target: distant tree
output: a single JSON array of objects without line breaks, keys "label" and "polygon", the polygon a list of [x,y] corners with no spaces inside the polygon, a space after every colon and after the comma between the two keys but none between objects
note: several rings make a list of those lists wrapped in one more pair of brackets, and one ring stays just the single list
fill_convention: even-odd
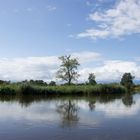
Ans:
[{"label": "distant tree", "polygon": [[48,84],[51,86],[56,86],[56,82],[54,81],[52,81]]},{"label": "distant tree", "polygon": [[23,84],[27,84],[28,82],[28,80],[25,80],[20,82]]},{"label": "distant tree", "polygon": [[134,85],[133,80],[134,78],[135,77],[130,74],[132,73],[124,73],[121,79],[121,80],[120,84],[124,86],[129,90],[133,89]]},{"label": "distant tree", "polygon": [[88,78],[89,84],[94,85],[96,84],[95,78],[95,74],[94,73],[90,73]]},{"label": "distant tree", "polygon": [[67,55],[69,56],[62,56],[58,58],[62,61],[61,62],[60,68],[57,73],[57,78],[59,78],[67,82],[68,84],[69,86],[73,80],[78,80],[76,79],[80,76],[79,75],[77,71],[78,66],[80,65],[77,59],[75,58],[71,58],[71,55]]},{"label": "distant tree", "polygon": [[0,80],[0,84],[4,84],[5,82],[6,81]]},{"label": "distant tree", "polygon": [[42,80],[30,80],[29,83],[31,84],[43,86],[47,86],[47,83]]},{"label": "distant tree", "polygon": [[8,81],[0,80],[0,85],[3,84],[10,84],[10,81]]}]

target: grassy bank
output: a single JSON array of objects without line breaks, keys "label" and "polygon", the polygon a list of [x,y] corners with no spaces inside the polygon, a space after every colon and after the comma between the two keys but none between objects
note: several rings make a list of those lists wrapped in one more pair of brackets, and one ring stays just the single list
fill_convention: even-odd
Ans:
[{"label": "grassy bank", "polygon": [[4,85],[0,85],[0,94],[10,94],[21,95],[19,94],[27,95],[31,94],[36,95],[44,95],[53,96],[58,95],[56,96],[67,95],[86,95],[103,94],[113,94],[117,93],[118,94],[127,92],[126,91],[126,89],[122,86],[118,84],[99,84],[92,86],[94,85],[75,85],[67,86],[69,85],[64,85],[58,86],[60,85],[54,86],[43,86],[28,84],[2,84]]},{"label": "grassy bank", "polygon": [[140,92],[140,85],[135,85],[135,87],[134,88],[136,92]]}]

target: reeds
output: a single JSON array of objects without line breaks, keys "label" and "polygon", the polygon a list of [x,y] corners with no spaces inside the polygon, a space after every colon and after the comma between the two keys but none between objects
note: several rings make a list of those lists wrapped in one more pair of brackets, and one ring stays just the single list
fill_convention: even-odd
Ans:
[{"label": "reeds", "polygon": [[58,96],[65,95],[86,95],[103,94],[113,94],[118,93],[116,94],[124,93],[126,92],[126,88],[118,84],[105,84],[87,85],[66,85],[48,86],[43,86],[28,84],[8,84],[6,85],[0,85],[0,94],[26,94],[24,95],[33,94],[45,94],[49,96],[54,95],[60,95]]}]

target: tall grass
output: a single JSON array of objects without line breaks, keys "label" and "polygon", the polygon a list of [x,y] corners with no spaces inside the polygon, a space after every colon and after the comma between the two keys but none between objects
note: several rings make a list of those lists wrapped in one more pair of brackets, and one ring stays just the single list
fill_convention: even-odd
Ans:
[{"label": "tall grass", "polygon": [[125,93],[126,91],[125,87],[122,86],[118,84],[106,84],[88,85],[73,85],[69,86],[67,85],[47,86],[43,86],[28,84],[6,84],[4,85],[0,85],[0,94],[14,94],[21,95],[19,94],[30,95],[28,94],[39,95],[37,94],[42,95],[53,96],[58,95],[56,96],[67,95],[86,95],[103,94],[113,94],[118,93],[116,94]]},{"label": "tall grass", "polygon": [[97,85],[84,85],[74,86],[76,85],[68,86],[60,86],[52,87],[48,87],[48,90],[52,90],[51,91],[56,93],[65,95],[66,94],[77,95],[81,95],[81,94],[85,95],[100,94],[108,94],[119,93],[117,94],[121,93],[125,93],[126,91],[126,90],[123,86],[119,85],[107,84],[99,84]]}]

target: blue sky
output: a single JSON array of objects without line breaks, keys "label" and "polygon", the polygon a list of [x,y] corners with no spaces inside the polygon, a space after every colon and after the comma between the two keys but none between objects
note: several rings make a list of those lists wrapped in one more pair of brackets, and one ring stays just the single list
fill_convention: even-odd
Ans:
[{"label": "blue sky", "polygon": [[[94,72],[97,76],[97,80],[118,80],[124,72],[132,72],[138,81],[140,78],[139,74],[140,66],[140,57],[139,53],[140,49],[139,45],[140,43],[140,4],[139,0],[66,0],[15,0],[0,0],[0,44],[1,49],[0,54],[0,78],[6,80],[10,79],[11,80],[36,79],[51,80],[55,80],[55,72],[59,65],[57,61],[57,56],[68,54],[72,54],[80,59],[81,65],[79,73],[82,75],[81,81],[85,81],[87,77],[87,72]],[[46,76],[46,71],[48,72],[48,76]],[[17,70],[15,75],[14,69]],[[104,74],[108,71],[108,75]]]}]

